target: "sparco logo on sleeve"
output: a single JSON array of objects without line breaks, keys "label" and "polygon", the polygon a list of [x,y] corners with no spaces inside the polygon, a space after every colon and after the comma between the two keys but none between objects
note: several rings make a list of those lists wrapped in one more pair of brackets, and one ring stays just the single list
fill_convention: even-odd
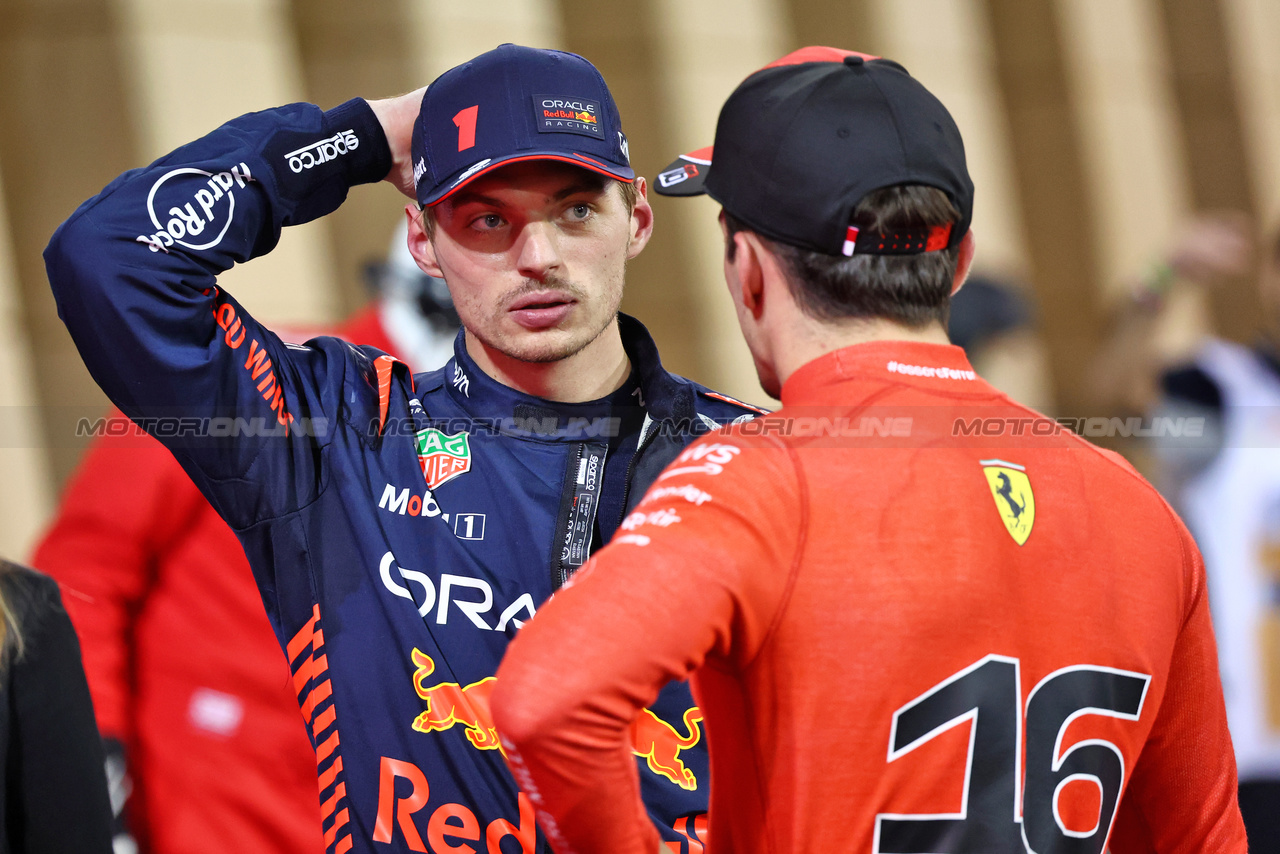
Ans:
[{"label": "sparco logo on sleeve", "polygon": [[352,128],[339,132],[330,137],[315,142],[284,155],[292,172],[298,173],[326,163],[357,149],[360,141]]},{"label": "sparco logo on sleeve", "polygon": [[175,244],[191,250],[206,250],[218,245],[230,226],[235,212],[234,188],[244,188],[253,178],[244,162],[228,171],[214,173],[194,168],[179,168],[166,173],[154,183],[147,197],[147,211],[156,232],[137,236],[136,240],[146,245],[153,252],[166,251]]}]

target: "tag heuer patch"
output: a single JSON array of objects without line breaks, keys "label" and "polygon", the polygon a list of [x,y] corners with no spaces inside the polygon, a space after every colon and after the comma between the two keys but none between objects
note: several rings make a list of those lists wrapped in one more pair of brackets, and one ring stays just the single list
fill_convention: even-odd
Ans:
[{"label": "tag heuer patch", "polygon": [[576,133],[597,138],[604,138],[600,122],[600,103],[594,100],[548,95],[534,95],[533,99],[537,130],[541,133],[566,132]]},{"label": "tag heuer patch", "polygon": [[1023,466],[996,459],[980,461],[997,510],[1004,525],[1010,535],[1019,546],[1023,545],[1031,533],[1035,520],[1035,501],[1030,481]]},{"label": "tag heuer patch", "polygon": [[428,487],[433,490],[448,481],[469,471],[471,467],[471,457],[467,435],[464,431],[450,436],[435,428],[428,428],[416,433],[418,458]]}]

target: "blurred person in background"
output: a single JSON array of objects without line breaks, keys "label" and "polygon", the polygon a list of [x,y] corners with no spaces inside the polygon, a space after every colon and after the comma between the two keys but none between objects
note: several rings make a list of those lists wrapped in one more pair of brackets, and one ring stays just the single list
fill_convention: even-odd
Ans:
[{"label": "blurred person in background", "polygon": [[[32,562],[81,596],[70,596],[68,609],[85,649],[85,666],[107,752],[107,770],[116,818],[116,854],[191,854],[233,851],[245,854],[280,854],[323,850],[314,758],[291,684],[241,545],[165,447],[140,432],[123,447],[118,439],[100,439],[90,448],[66,491],[50,530],[37,548]],[[394,233],[387,259],[365,267],[373,303],[348,321],[336,334],[353,343],[372,345],[424,371],[441,366],[451,354],[458,318],[443,282],[421,272],[408,252],[403,224]]]},{"label": "blurred person in background", "polygon": [[1113,305],[1100,345],[1089,366],[1096,404],[1109,414],[1128,416],[1150,413],[1162,396],[1162,376],[1174,365],[1192,360],[1198,350],[1212,335],[1208,320],[1207,289],[1219,286],[1225,279],[1247,273],[1253,256],[1252,225],[1246,216],[1235,212],[1215,212],[1192,217],[1182,225],[1163,257],[1155,259],[1144,276],[1132,284],[1124,298]]},{"label": "blurred person in background", "polygon": [[57,584],[48,576],[0,559],[0,812],[0,851],[12,854],[107,854],[111,851],[112,814],[103,767],[103,750],[82,665],[78,640],[64,608]]},{"label": "blurred person in background", "polygon": [[1038,327],[1035,304],[1030,290],[1016,280],[988,273],[975,272],[970,274],[963,289],[953,297],[947,327],[948,336],[953,344],[962,348],[977,373],[993,386],[1027,406],[1042,412],[1053,410],[1053,397],[1045,350]]},{"label": "blurred person in background", "polygon": [[1280,233],[1263,246],[1258,285],[1264,311],[1261,334],[1248,345],[1230,342],[1203,331],[1170,357],[1156,340],[1178,290],[1220,286],[1220,279],[1252,269],[1251,223],[1243,216],[1218,214],[1193,218],[1168,259],[1159,265],[1137,291],[1131,312],[1129,347],[1139,357],[1129,387],[1136,403],[1154,396],[1153,417],[1203,423],[1199,435],[1154,442],[1157,482],[1188,524],[1204,556],[1219,647],[1222,681],[1239,773],[1239,800],[1253,854],[1280,852]]}]

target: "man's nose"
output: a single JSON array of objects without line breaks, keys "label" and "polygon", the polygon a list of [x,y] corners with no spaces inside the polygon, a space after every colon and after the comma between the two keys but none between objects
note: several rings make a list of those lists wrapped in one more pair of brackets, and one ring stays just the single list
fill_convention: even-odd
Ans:
[{"label": "man's nose", "polygon": [[542,281],[561,266],[562,261],[559,249],[556,231],[551,223],[534,221],[525,225],[519,238],[517,263],[520,273],[527,278]]}]

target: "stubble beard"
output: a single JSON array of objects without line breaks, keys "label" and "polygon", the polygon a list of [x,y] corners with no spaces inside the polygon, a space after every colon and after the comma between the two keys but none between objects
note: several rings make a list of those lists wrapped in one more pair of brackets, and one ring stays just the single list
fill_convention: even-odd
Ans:
[{"label": "stubble beard", "polygon": [[[587,348],[598,339],[616,318],[621,298],[620,287],[614,306],[592,326],[577,332],[570,330],[549,329],[544,331],[525,333],[534,339],[526,342],[499,332],[490,335],[490,330],[501,330],[509,321],[505,307],[492,314],[486,328],[468,330],[487,348],[514,360],[534,364],[554,363],[572,357]],[[528,293],[549,289],[554,289],[573,298],[576,302],[574,314],[591,310],[591,304],[582,288],[565,279],[554,277],[541,281],[527,280],[502,298],[499,305],[506,306]]]}]

